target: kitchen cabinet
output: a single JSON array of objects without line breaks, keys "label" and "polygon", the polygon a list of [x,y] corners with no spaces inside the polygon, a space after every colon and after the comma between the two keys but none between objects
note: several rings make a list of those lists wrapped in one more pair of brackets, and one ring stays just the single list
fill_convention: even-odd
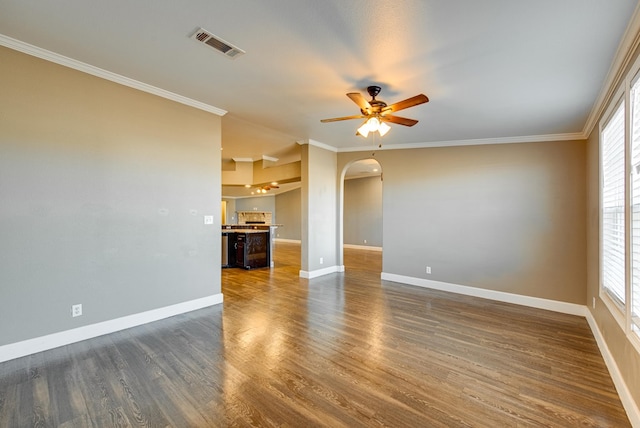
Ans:
[{"label": "kitchen cabinet", "polygon": [[235,259],[235,266],[248,269],[268,267],[270,258],[270,244],[268,231],[251,230],[249,231],[238,231],[235,235],[235,243],[234,247]]}]

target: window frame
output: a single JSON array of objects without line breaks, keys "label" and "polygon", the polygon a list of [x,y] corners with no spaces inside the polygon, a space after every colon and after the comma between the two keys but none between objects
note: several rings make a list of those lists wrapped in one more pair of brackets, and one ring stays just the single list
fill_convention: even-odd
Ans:
[{"label": "window frame", "polygon": [[[629,150],[628,163],[629,174],[627,174],[629,182],[629,192],[628,209],[630,217],[630,225],[629,236],[631,240],[630,244],[631,248],[629,252],[630,261],[629,272],[629,279],[626,290],[626,294],[625,317],[627,321],[627,325],[625,330],[635,347],[640,351],[640,321],[636,322],[633,318],[633,309],[634,305],[640,306],[640,290],[637,303],[634,299],[633,274],[634,267],[633,262],[633,202],[633,194],[631,193],[633,188],[633,140],[634,136],[633,129],[633,125],[634,113],[640,114],[640,109],[636,112],[634,112],[634,107],[631,95],[635,85],[639,85],[637,89],[640,97],[640,56],[634,64],[632,70],[629,74],[630,78],[627,79],[628,85],[628,89],[626,94],[628,109],[627,125],[628,131],[628,146]],[[636,176],[640,177],[640,169],[636,171]],[[640,160],[637,165],[640,167]],[[638,131],[640,134],[640,125]],[[640,269],[640,265],[636,268]],[[638,150],[640,153],[640,146]],[[640,287],[639,281],[638,287]]]},{"label": "window frame", "polygon": [[[640,84],[640,57],[638,57],[609,101],[599,122],[598,148],[599,196],[598,206],[599,212],[599,297],[637,351],[640,352],[640,325],[632,320],[633,293],[632,285],[633,277],[633,211],[632,188],[633,184],[632,169],[632,119],[631,90],[636,83]],[[603,279],[603,214],[604,210],[603,203],[603,131],[622,104],[624,108],[624,239],[624,274],[625,282],[624,286],[625,296],[624,303],[615,298],[604,286]]]}]

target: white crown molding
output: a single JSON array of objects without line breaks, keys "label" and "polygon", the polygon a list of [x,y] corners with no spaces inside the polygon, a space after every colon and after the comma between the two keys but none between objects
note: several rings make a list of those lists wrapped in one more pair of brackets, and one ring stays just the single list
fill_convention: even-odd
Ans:
[{"label": "white crown molding", "polygon": [[634,53],[640,44],[640,3],[638,3],[630,21],[621,40],[603,85],[589,115],[582,132],[587,138],[591,133],[622,79],[623,74],[633,58]]},{"label": "white crown molding", "polygon": [[302,140],[296,141],[297,144],[302,145],[310,145],[334,152],[338,152],[340,150],[339,149],[333,146],[323,143],[317,141],[312,139],[307,139],[309,140]]},{"label": "white crown molding", "polygon": [[2,34],[0,34],[0,45],[36,57],[67,67],[110,81],[145,92],[214,114],[221,116],[225,115],[227,111],[187,97],[120,75],[44,49],[18,40]]},{"label": "white crown molding", "polygon": [[[483,145],[501,144],[524,143],[550,142],[559,141],[585,140],[588,136],[581,132],[579,133],[551,134],[543,135],[492,138],[444,141],[402,144],[397,144],[383,145],[379,148],[375,148],[375,151],[426,148],[447,147],[460,146]],[[338,149],[338,152],[347,152],[370,151],[373,149],[369,145],[365,147],[351,147]]]}]

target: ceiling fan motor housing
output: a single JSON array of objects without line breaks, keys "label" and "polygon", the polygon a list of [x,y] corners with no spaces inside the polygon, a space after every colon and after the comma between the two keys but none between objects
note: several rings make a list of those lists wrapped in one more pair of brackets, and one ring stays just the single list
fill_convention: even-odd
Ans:
[{"label": "ceiling fan motor housing", "polygon": [[367,91],[373,100],[369,101],[370,109],[361,109],[362,114],[367,116],[371,116],[373,115],[377,116],[381,113],[382,109],[388,105],[384,102],[374,98],[381,92],[381,87],[377,86],[368,86]]},{"label": "ceiling fan motor housing", "polygon": [[381,89],[381,87],[379,86],[368,86],[367,89],[368,94],[373,98],[374,98],[380,93]]},{"label": "ceiling fan motor housing", "polygon": [[382,109],[384,109],[387,105],[384,101],[373,100],[369,102],[371,108],[366,110],[365,109],[361,109],[362,114],[367,116],[372,115],[377,115],[381,113]]}]

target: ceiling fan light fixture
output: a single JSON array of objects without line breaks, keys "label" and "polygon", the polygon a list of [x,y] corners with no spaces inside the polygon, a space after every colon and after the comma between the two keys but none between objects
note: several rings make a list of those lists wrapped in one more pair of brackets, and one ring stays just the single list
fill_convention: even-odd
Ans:
[{"label": "ceiling fan light fixture", "polygon": [[346,94],[360,109],[361,114],[357,115],[339,117],[320,120],[324,123],[356,119],[366,119],[364,124],[359,127],[356,134],[366,138],[370,132],[378,132],[381,137],[388,133],[390,126],[385,122],[389,122],[409,127],[413,126],[418,123],[418,120],[410,119],[403,117],[396,116],[392,113],[429,102],[427,95],[420,94],[392,104],[388,105],[385,102],[375,99],[382,89],[378,86],[368,86],[367,91],[372,98],[371,101],[367,101],[359,92],[351,92]]},{"label": "ceiling fan light fixture", "polygon": [[371,117],[357,129],[357,134],[367,138],[368,134],[372,132],[378,132],[381,137],[385,135],[392,128],[385,123],[381,121],[376,117]]},{"label": "ceiling fan light fixture", "polygon": [[369,129],[369,132],[377,132],[380,126],[380,122],[378,118],[376,117],[372,117],[367,120],[367,124]]},{"label": "ceiling fan light fixture", "polygon": [[357,133],[365,138],[367,137],[370,131],[368,124],[368,122],[366,122],[360,126],[357,131]]},{"label": "ceiling fan light fixture", "polygon": [[380,122],[380,124],[378,130],[379,133],[381,137],[385,135],[391,128],[390,126],[383,122]]}]

